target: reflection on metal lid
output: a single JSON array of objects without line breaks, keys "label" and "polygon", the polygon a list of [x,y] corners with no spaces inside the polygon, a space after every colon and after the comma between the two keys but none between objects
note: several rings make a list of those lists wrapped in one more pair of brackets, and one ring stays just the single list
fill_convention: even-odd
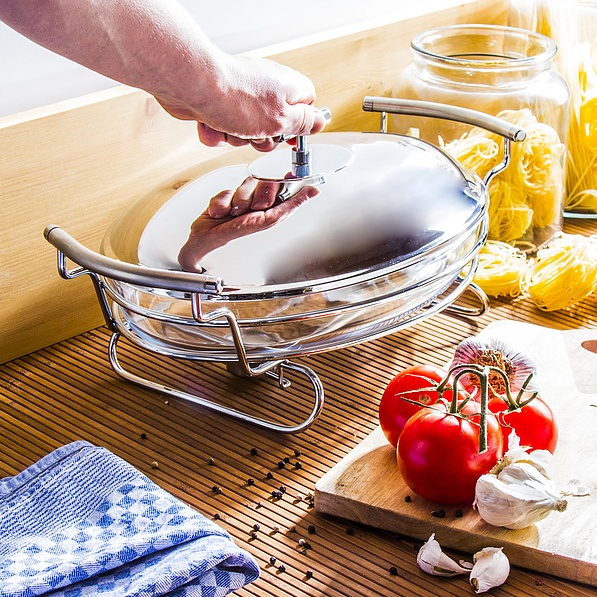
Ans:
[{"label": "reflection on metal lid", "polygon": [[[319,195],[308,200],[289,217],[270,228],[232,241],[208,254],[200,263],[208,273],[222,277],[227,285],[238,287],[264,287],[381,274],[387,269],[424,257],[426,252],[458,236],[475,224],[484,208],[484,195],[475,179],[468,176],[449,158],[434,147],[416,139],[380,133],[322,133],[309,139],[316,167],[318,144],[327,147],[334,145],[351,152],[352,160],[345,167],[326,173]],[[188,236],[191,223],[205,210],[211,197],[223,189],[235,189],[247,177],[247,164],[219,168],[188,183],[173,194],[148,222],[141,236],[138,248],[139,262],[148,266],[169,269],[178,269],[177,255]],[[277,150],[288,154],[288,147]]]}]

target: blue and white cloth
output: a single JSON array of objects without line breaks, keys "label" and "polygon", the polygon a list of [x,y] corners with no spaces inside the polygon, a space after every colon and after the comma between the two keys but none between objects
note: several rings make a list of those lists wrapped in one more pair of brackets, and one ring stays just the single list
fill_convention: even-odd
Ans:
[{"label": "blue and white cloth", "polygon": [[42,595],[49,597],[159,597],[221,597],[240,588],[259,577],[258,565],[250,554],[237,546],[226,531],[161,488],[132,466],[107,450],[79,440],[57,449],[16,476],[0,479],[0,597],[31,597]]}]

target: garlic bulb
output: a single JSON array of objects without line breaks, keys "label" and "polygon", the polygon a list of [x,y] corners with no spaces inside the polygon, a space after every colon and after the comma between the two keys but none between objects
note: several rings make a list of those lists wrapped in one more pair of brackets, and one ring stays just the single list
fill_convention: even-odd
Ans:
[{"label": "garlic bulb", "polygon": [[437,576],[449,577],[469,573],[471,568],[470,564],[464,562],[458,563],[443,553],[440,545],[435,539],[435,534],[432,534],[426,543],[420,549],[417,556],[417,562],[420,568],[426,573]]},{"label": "garlic bulb", "polygon": [[474,565],[470,573],[469,583],[474,587],[477,594],[485,592],[504,583],[508,578],[510,570],[510,565],[507,556],[503,553],[502,548],[486,547],[474,555],[473,559]]},{"label": "garlic bulb", "polygon": [[[526,382],[528,377],[536,372],[536,366],[532,359],[519,351],[514,349],[501,339],[492,337],[484,339],[477,337],[471,337],[464,340],[457,346],[450,368],[460,365],[473,364],[496,367],[503,371],[508,380],[510,392],[518,393]],[[460,379],[464,389],[473,394],[479,389],[479,381],[477,377],[466,373]],[[489,382],[492,392],[503,395],[506,390],[502,376],[491,372]],[[529,392],[538,389],[533,380],[525,387]]]},{"label": "garlic bulb", "polygon": [[509,450],[490,472],[480,477],[476,485],[474,506],[483,520],[490,524],[511,529],[522,529],[541,520],[553,511],[563,512],[567,508],[567,503],[556,490],[547,472],[551,454],[545,450],[538,450],[528,453],[526,449],[519,446],[517,436],[512,432]]}]

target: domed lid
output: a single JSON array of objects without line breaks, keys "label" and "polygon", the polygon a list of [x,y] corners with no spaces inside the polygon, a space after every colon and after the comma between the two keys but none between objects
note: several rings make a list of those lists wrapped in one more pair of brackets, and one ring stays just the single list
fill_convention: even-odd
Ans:
[{"label": "domed lid", "polygon": [[262,295],[275,292],[295,293],[326,284],[345,285],[355,280],[372,279],[397,269],[414,266],[433,252],[449,249],[451,242],[476,226],[486,211],[485,190],[480,180],[434,146],[414,138],[384,133],[321,133],[309,138],[311,172],[304,176],[292,176],[293,149],[286,145],[249,163],[237,163],[208,171],[171,192],[160,194],[159,207],[150,217],[138,215],[156,202],[146,198],[115,224],[105,237],[102,250],[105,254],[158,269],[179,269],[178,254],[189,235],[191,224],[206,210],[211,198],[224,189],[236,189],[248,175],[285,184],[282,196],[295,193],[303,184],[316,185],[320,193],[304,202],[285,219],[269,228],[231,239],[202,257],[200,263],[205,273],[222,278],[226,289]]}]

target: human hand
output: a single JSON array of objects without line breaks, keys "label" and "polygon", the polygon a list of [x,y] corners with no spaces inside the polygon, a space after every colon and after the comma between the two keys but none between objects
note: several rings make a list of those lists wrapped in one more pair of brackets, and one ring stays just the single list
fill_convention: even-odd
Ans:
[{"label": "human hand", "polygon": [[258,151],[272,151],[277,145],[276,137],[305,135],[320,132],[325,126],[327,121],[323,113],[314,107],[315,89],[310,79],[293,69],[267,59],[244,57],[218,53],[215,69],[219,73],[205,98],[205,78],[197,83],[202,89],[194,94],[190,84],[184,93],[188,100],[162,95],[155,96],[164,109],[177,118],[197,120],[200,142],[212,147],[228,144],[235,146],[251,145]]},{"label": "human hand", "polygon": [[207,254],[233,240],[271,227],[285,219],[302,204],[320,192],[316,187],[307,185],[301,188],[298,192],[282,203],[276,203],[277,196],[281,183],[273,181],[262,181],[249,177],[235,190],[223,190],[211,199],[207,209],[192,223],[188,239],[179,252],[178,261],[184,271],[199,272],[203,271],[200,262]]}]

